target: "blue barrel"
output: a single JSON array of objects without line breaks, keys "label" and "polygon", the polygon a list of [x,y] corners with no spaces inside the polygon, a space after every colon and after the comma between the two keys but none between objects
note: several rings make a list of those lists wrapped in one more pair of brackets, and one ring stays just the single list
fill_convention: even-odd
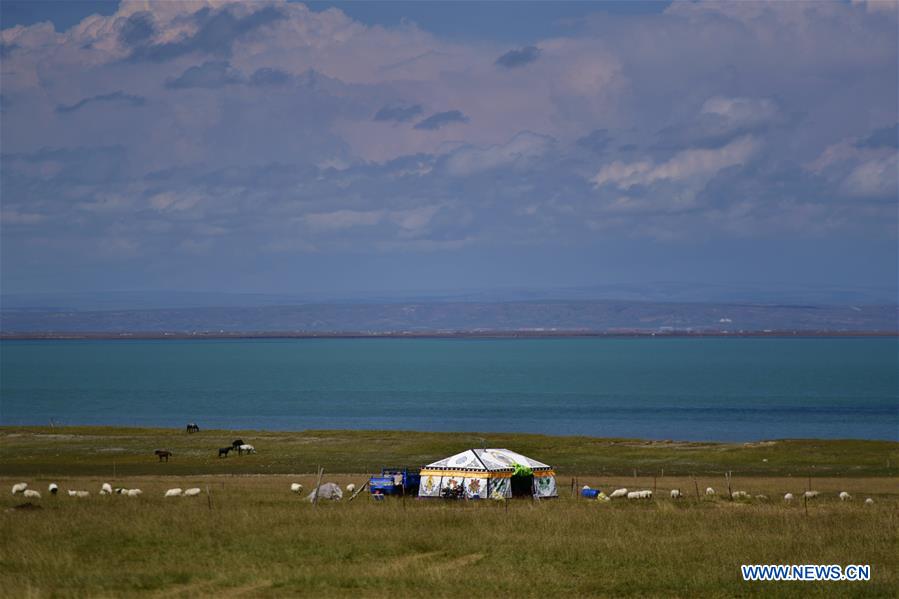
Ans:
[{"label": "blue barrel", "polygon": [[601,491],[598,489],[581,489],[581,496],[588,499],[595,499]]}]

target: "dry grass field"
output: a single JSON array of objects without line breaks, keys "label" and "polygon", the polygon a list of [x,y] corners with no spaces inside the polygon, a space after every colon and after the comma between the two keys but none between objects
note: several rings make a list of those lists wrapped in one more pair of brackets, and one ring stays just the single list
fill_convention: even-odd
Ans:
[{"label": "dry grass field", "polygon": [[[77,449],[88,444],[94,452],[125,445],[126,431],[68,431],[71,453],[57,439],[42,441],[44,432],[1,429],[0,434],[0,597],[37,597],[356,596],[533,596],[734,597],[755,595],[802,596],[897,596],[899,592],[899,485],[894,475],[850,476],[845,473],[811,477],[811,486],[822,493],[816,501],[783,503],[784,492],[802,493],[810,482],[807,474],[785,475],[746,475],[735,469],[731,488],[769,496],[770,500],[728,501],[721,471],[696,467],[696,486],[717,488],[719,496],[696,498],[692,476],[664,474],[641,463],[637,479],[622,465],[615,474],[563,468],[559,473],[560,498],[548,501],[456,502],[390,499],[379,503],[362,494],[353,502],[325,502],[315,507],[289,491],[291,481],[313,488],[312,467],[295,474],[265,474],[266,451],[288,451],[262,435],[254,437],[259,455],[225,460],[236,473],[204,472],[198,463],[182,475],[172,468],[187,446],[167,466],[142,456],[145,472],[113,475],[106,464],[93,463]],[[740,564],[871,564],[871,582],[770,583],[742,582]],[[571,497],[571,478],[608,491],[617,487],[657,489],[654,501],[601,503]],[[325,481],[361,484],[369,474],[332,474],[341,462],[329,452],[305,456],[326,467]],[[10,485],[23,480],[43,493],[36,510],[12,509],[26,500],[10,494]],[[97,495],[102,482],[144,490],[140,498]],[[204,489],[200,497],[163,498],[164,490],[175,487]],[[66,489],[90,490],[89,498],[71,498]],[[40,466],[29,476],[22,472],[27,457]],[[844,489],[855,496],[852,502],[839,502],[836,494]],[[687,497],[675,502],[668,496],[671,488],[679,488]],[[179,443],[205,443],[202,439],[180,433]],[[45,491],[51,481],[63,490],[54,498]],[[763,465],[787,458],[774,452]],[[376,459],[360,444],[361,459]],[[837,468],[820,458],[818,468]],[[894,446],[880,456],[885,465]],[[119,463],[129,463],[127,450]]]}]

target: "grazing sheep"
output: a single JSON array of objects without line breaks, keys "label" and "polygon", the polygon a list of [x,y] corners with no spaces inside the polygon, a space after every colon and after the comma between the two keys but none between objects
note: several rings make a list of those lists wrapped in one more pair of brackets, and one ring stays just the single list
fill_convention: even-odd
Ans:
[{"label": "grazing sheep", "polygon": [[41,498],[41,494],[36,490],[31,489],[27,489],[23,491],[23,496],[26,498],[30,498],[39,499]]},{"label": "grazing sheep", "polygon": [[82,498],[87,497],[91,494],[87,491],[79,490],[69,490],[68,495],[72,497],[77,497]]},{"label": "grazing sheep", "polygon": [[712,496],[716,495],[715,489],[711,487],[707,487],[706,491],[705,489],[705,494],[708,496]]},{"label": "grazing sheep", "polygon": [[866,504],[864,505],[872,505],[874,504],[874,500],[873,499],[869,497],[868,499],[867,497],[864,503]]},{"label": "grazing sheep", "polygon": [[634,491],[626,493],[626,498],[630,500],[641,499],[652,499],[652,490],[642,490],[640,491]]},{"label": "grazing sheep", "polygon": [[130,489],[125,492],[126,496],[133,497],[137,497],[143,494],[141,489]]},{"label": "grazing sheep", "polygon": [[181,488],[174,488],[167,490],[164,495],[164,497],[176,497],[181,496],[183,492]]},{"label": "grazing sheep", "polygon": [[757,494],[759,495],[755,495],[755,499],[761,501],[766,501],[769,499],[767,495],[761,494]]},{"label": "grazing sheep", "polygon": [[113,494],[113,490],[110,484],[108,483],[103,483],[101,487],[100,495],[109,495]]},{"label": "grazing sheep", "polygon": [[671,499],[675,499],[676,500],[682,498],[683,496],[679,489],[673,489],[670,491],[670,495]]},{"label": "grazing sheep", "polygon": [[609,496],[611,499],[627,497],[628,493],[628,489],[624,488],[614,490]]},{"label": "grazing sheep", "polygon": [[346,486],[346,490],[348,494],[350,494],[354,493],[356,488],[355,484],[351,483]]},{"label": "grazing sheep", "polygon": [[186,490],[185,490],[182,496],[191,497],[200,495],[202,489],[198,488],[190,488]]},{"label": "grazing sheep", "polygon": [[746,500],[751,499],[750,494],[744,491],[734,491],[731,495],[732,499],[736,500],[738,499],[742,500]]},{"label": "grazing sheep", "polygon": [[48,492],[53,495],[56,495],[58,492],[58,485],[54,483],[51,483],[48,487]]},{"label": "grazing sheep", "polygon": [[114,489],[114,493],[117,494],[127,494],[128,489],[119,487],[118,487]]},{"label": "grazing sheep", "polygon": [[242,445],[238,446],[238,452],[240,456],[244,453],[250,454],[251,453],[256,453],[254,446],[247,444]]},{"label": "grazing sheep", "polygon": [[844,491],[843,491],[839,493],[839,499],[842,501],[852,501],[852,497],[848,492]]},{"label": "grazing sheep", "polygon": [[290,488],[291,492],[296,493],[298,494],[302,492],[303,488],[303,485],[299,483],[291,483]]},{"label": "grazing sheep", "polygon": [[802,495],[807,499],[813,499],[818,497],[819,493],[818,491],[807,491]]},{"label": "grazing sheep", "polygon": [[24,492],[28,487],[28,483],[17,483],[19,484],[14,484],[12,487],[12,494],[15,495]]},{"label": "grazing sheep", "polygon": [[784,501],[789,502],[793,501],[794,499],[794,495],[791,493],[786,493],[784,496]]}]

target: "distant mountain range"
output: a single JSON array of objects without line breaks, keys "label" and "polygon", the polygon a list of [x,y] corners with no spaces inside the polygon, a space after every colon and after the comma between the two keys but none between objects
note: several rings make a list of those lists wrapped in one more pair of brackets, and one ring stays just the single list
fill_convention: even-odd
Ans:
[{"label": "distant mountain range", "polygon": [[785,284],[779,285],[775,291],[768,286],[747,284],[721,284],[661,281],[648,283],[612,284],[574,287],[425,290],[362,291],[338,293],[268,293],[199,292],[147,290],[69,293],[7,293],[0,295],[0,309],[8,310],[85,311],[203,308],[212,307],[250,308],[272,306],[293,306],[309,304],[345,304],[442,303],[473,302],[490,303],[536,301],[595,301],[600,300],[665,303],[766,304],[843,306],[852,305],[885,305],[898,303],[896,285],[875,287]]},{"label": "distant mountain range", "polygon": [[348,333],[377,334],[438,332],[525,331],[535,334],[557,334],[566,332],[639,333],[704,332],[708,333],[769,332],[773,331],[897,333],[897,304],[853,304],[713,303],[560,299],[523,301],[400,301],[388,302],[294,303],[286,305],[224,306],[220,305],[125,309],[83,309],[42,306],[4,305],[0,313],[0,331],[5,336],[47,336],[76,333],[114,334],[123,332],[161,334],[306,333]]}]

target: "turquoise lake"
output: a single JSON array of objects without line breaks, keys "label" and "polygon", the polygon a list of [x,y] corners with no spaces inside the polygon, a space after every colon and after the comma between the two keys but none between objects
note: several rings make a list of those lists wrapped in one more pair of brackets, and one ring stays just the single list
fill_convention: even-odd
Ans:
[{"label": "turquoise lake", "polygon": [[90,341],[5,341],[0,344],[0,424],[93,424],[182,427],[191,420],[206,428],[291,430],[312,429],[400,429],[434,431],[507,431],[657,439],[742,441],[781,438],[830,438],[899,439],[899,347],[895,338],[574,338],[566,339],[370,339]]}]

